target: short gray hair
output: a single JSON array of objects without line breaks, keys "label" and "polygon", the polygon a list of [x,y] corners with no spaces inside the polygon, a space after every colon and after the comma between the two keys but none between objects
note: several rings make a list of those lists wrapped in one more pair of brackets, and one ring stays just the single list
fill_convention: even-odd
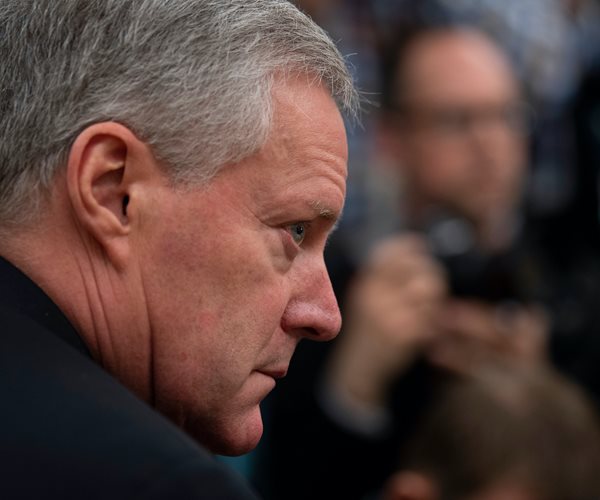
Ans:
[{"label": "short gray hair", "polygon": [[327,87],[343,112],[355,116],[359,102],[345,62],[327,35],[286,0],[2,0],[0,7],[0,181],[0,225],[20,222],[33,214],[41,195],[48,192],[55,174],[65,165],[72,142],[90,124],[112,120],[128,126],[140,139],[148,143],[175,182],[199,182],[209,180],[224,164],[241,160],[258,150],[265,142],[272,122],[272,84],[277,74],[304,74]]}]

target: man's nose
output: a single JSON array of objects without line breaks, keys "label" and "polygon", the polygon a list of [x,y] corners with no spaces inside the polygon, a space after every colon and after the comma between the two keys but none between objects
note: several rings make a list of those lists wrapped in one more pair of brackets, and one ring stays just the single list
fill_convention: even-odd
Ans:
[{"label": "man's nose", "polygon": [[342,320],[338,304],[324,263],[321,259],[320,265],[307,269],[295,276],[294,281],[295,290],[282,318],[282,327],[284,331],[317,341],[329,341],[336,337],[340,330]]}]

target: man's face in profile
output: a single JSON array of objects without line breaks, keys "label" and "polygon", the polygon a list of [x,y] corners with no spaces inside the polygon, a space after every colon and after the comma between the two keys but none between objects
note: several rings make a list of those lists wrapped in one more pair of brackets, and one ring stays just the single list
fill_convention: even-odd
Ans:
[{"label": "man's face in profile", "polygon": [[157,189],[155,207],[146,222],[146,239],[138,245],[144,298],[151,328],[149,369],[154,405],[215,452],[227,454],[245,453],[256,445],[263,431],[259,403],[275,387],[275,379],[284,376],[297,343],[303,336],[325,341],[334,337],[340,328],[340,314],[323,261],[324,244],[343,207],[347,170],[347,147],[343,121],[329,92],[302,79],[276,84],[274,91],[274,123],[265,146],[256,154],[234,165],[226,166],[208,185],[184,190],[172,189],[165,180]]}]

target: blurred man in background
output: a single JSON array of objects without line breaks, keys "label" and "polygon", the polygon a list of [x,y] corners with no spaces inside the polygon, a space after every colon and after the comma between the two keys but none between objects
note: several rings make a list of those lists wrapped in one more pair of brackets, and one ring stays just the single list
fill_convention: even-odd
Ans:
[{"label": "blurred man in background", "polygon": [[387,388],[423,348],[431,350],[438,360],[460,370],[467,357],[488,348],[534,358],[543,356],[546,326],[543,314],[531,304],[534,291],[521,261],[522,219],[520,203],[526,175],[527,156],[526,152],[527,110],[509,64],[500,51],[487,37],[475,31],[442,28],[412,35],[393,50],[396,58],[391,70],[385,146],[400,170],[402,210],[410,235],[400,234],[376,246],[355,280],[348,303],[344,338],[340,340],[329,381],[349,397],[366,397],[369,404],[385,406]]}]

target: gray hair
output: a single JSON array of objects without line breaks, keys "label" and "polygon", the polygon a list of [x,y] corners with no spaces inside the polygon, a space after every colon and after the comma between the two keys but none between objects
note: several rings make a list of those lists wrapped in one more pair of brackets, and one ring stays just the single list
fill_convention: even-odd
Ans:
[{"label": "gray hair", "polygon": [[72,142],[90,124],[112,120],[128,126],[140,139],[148,143],[174,183],[201,182],[209,179],[225,164],[238,161],[257,151],[265,142],[272,122],[272,86],[276,75],[305,74],[315,82],[326,86],[342,111],[355,116],[358,105],[357,94],[344,61],[328,36],[286,0],[2,0],[0,7],[0,193],[0,225],[23,222],[34,215],[42,195],[47,194],[55,175],[66,163]]}]

